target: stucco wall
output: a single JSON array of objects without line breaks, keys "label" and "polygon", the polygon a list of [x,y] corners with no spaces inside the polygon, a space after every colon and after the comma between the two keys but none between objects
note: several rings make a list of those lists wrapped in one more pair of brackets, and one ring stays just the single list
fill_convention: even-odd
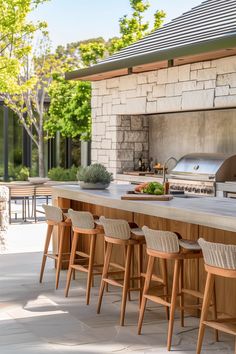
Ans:
[{"label": "stucco wall", "polygon": [[[122,170],[122,164],[119,157],[120,143],[120,131],[127,129],[122,124],[121,116],[171,112],[179,112],[189,110],[195,110],[230,107],[236,107],[236,56],[231,57],[179,66],[146,73],[134,74],[122,77],[105,80],[93,83],[92,114],[92,162],[98,161],[104,164],[114,173]],[[136,138],[138,143],[139,137],[137,133]],[[126,143],[123,136],[122,143]]]}]

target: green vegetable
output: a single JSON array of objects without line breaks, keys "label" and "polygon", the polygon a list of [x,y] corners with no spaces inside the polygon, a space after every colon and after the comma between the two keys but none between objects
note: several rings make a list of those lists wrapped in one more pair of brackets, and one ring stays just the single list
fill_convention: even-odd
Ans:
[{"label": "green vegetable", "polygon": [[154,190],[154,194],[157,195],[163,195],[163,190],[161,190],[157,188],[157,189]]},{"label": "green vegetable", "polygon": [[164,194],[164,187],[161,183],[157,182],[151,182],[143,189],[143,193],[150,194],[160,195]]}]

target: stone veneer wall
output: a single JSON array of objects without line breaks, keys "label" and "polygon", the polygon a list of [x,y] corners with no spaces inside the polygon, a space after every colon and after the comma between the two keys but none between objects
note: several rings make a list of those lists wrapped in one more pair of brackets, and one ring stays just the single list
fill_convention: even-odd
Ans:
[{"label": "stone veneer wall", "polygon": [[[127,115],[140,115],[169,112],[178,112],[190,110],[212,109],[217,108],[236,107],[236,55],[231,57],[202,62],[137,74],[133,74],[117,78],[109,79],[92,83],[92,162],[98,162],[102,163],[110,169],[113,173],[120,172],[124,167],[131,165],[130,145],[125,146],[131,142],[127,139],[129,135],[124,133],[128,127],[128,120]],[[141,143],[139,134],[134,134],[136,141],[132,137],[132,144]],[[137,121],[137,126],[140,117],[132,117],[133,122]],[[139,131],[144,131],[141,127]],[[126,128],[123,124],[127,124]],[[142,116],[141,120],[144,121]]]},{"label": "stone veneer wall", "polygon": [[143,162],[147,165],[148,161],[149,145],[149,122],[146,118],[146,116],[132,116],[122,116],[118,117],[119,122],[117,124],[117,135],[116,154],[117,158],[116,165],[117,171],[126,170],[132,170],[138,168],[138,161],[141,156]]}]

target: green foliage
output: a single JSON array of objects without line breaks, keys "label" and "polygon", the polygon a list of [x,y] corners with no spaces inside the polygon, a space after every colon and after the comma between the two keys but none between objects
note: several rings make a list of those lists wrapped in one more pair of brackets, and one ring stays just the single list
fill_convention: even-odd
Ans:
[{"label": "green foliage", "polygon": [[49,91],[50,101],[49,115],[44,124],[44,129],[47,131],[48,137],[53,137],[57,130],[59,131],[63,137],[70,137],[74,138],[80,136],[81,141],[90,139],[91,133],[91,86],[90,82],[83,82],[67,81],[62,78],[57,78],[52,84]]},{"label": "green foliage", "polygon": [[29,42],[26,38],[31,39],[33,35],[38,29],[45,30],[46,26],[45,22],[39,22],[35,24],[27,20],[29,13],[37,7],[41,3],[42,3],[48,0],[0,0],[0,75],[0,91],[11,92],[11,93],[16,92],[19,90],[18,80],[17,80],[22,68],[21,63],[22,58],[29,54],[32,48]]},{"label": "green foliage", "polygon": [[20,124],[22,124],[36,146],[38,150],[39,174],[40,177],[44,177],[45,173],[44,166],[44,141],[45,133],[42,126],[47,115],[47,108],[45,104],[46,98],[47,100],[48,91],[53,79],[53,75],[58,75],[63,73],[67,63],[62,62],[55,56],[49,53],[50,47],[48,36],[45,33],[38,44],[37,51],[30,61],[26,58],[22,58],[22,73],[18,77],[18,92],[13,94],[8,92],[2,93],[0,95],[6,105],[15,112],[18,117]]},{"label": "green foliage", "polygon": [[[49,89],[50,103],[49,113],[43,127],[47,132],[47,137],[53,137],[57,130],[65,137],[75,137],[80,136],[80,140],[88,140],[91,136],[91,87],[89,82],[84,82],[66,81],[59,75],[54,77],[54,79]],[[112,53],[140,39],[144,36],[154,30],[149,28],[149,23],[144,21],[144,14],[150,6],[149,1],[137,0],[130,0],[130,4],[133,11],[131,18],[125,16],[120,19],[120,38],[114,38],[106,42],[101,37],[88,40],[69,44],[65,47],[59,46],[56,51],[56,57],[64,63],[67,63],[65,68],[73,71],[75,66],[80,67],[88,66],[96,63],[109,53]],[[164,11],[157,11],[155,14],[154,29],[161,27],[165,15]]]},{"label": "green foliage", "polygon": [[49,178],[54,181],[76,181],[77,179],[77,174],[78,168],[74,166],[73,166],[69,169],[65,169],[61,167],[51,168],[53,169],[49,170],[48,175]]},{"label": "green foliage", "polygon": [[[67,62],[68,66],[68,70],[74,70],[96,62],[98,58],[103,58],[104,55],[106,55],[105,51],[107,44],[102,37],[96,37],[98,38],[93,38],[81,41],[69,43],[64,47],[61,45],[57,47],[56,52],[56,56],[62,60]],[[85,46],[88,45],[88,47]]]},{"label": "green foliage", "polygon": [[164,21],[165,16],[166,18],[166,14],[163,10],[159,10],[155,12],[154,17],[154,24],[152,32],[153,31],[159,29],[162,25]]},{"label": "green foliage", "polygon": [[99,59],[103,58],[106,51],[106,47],[105,43],[98,42],[94,41],[93,41],[86,44],[84,43],[80,44],[79,48],[80,52],[81,59],[84,65],[87,66],[94,64],[96,64],[98,60]]},{"label": "green foliage", "polygon": [[112,173],[109,173],[103,165],[99,164],[93,164],[87,167],[83,167],[79,168],[77,175],[78,180],[81,181],[88,183],[102,183],[107,184],[111,182],[113,180]]},{"label": "green foliage", "polygon": [[119,21],[120,29],[120,34],[121,34],[120,38],[111,40],[111,43],[109,47],[109,53],[111,54],[122,49],[123,48],[139,40],[154,30],[158,29],[161,26],[166,15],[164,11],[160,10],[160,11],[157,10],[154,15],[154,27],[150,30],[150,25],[148,21],[144,21],[144,15],[150,6],[149,1],[139,0],[130,0],[130,5],[133,11],[130,18],[126,15],[122,17]]},{"label": "green foliage", "polygon": [[11,164],[9,164],[9,178],[10,180],[21,181],[27,181],[30,174],[29,170],[30,169],[26,167],[21,165],[15,166],[15,167]]}]

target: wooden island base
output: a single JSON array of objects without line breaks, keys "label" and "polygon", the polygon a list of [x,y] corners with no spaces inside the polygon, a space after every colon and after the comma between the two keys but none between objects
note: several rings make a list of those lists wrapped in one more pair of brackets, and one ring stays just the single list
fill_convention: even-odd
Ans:
[{"label": "wooden island base", "polygon": [[[236,244],[236,233],[194,224],[153,216],[103,206],[59,197],[54,199],[54,204],[62,208],[71,208],[75,210],[85,211],[89,211],[93,214],[100,216],[103,215],[109,218],[115,218],[124,219],[130,222],[134,222],[140,227],[146,225],[154,229],[167,230],[169,231],[178,232],[184,239],[197,240],[200,236],[209,241],[217,242],[227,244]],[[236,315],[236,280],[232,279],[217,278],[216,283],[217,311],[224,314],[235,317]],[[206,274],[204,267],[203,260],[187,260],[185,263],[185,286],[204,292]],[[104,252],[103,238],[102,235],[98,238],[96,248],[96,261],[99,263],[103,262]],[[114,260],[119,261],[123,255],[117,249],[117,253],[113,254]],[[64,251],[69,251],[70,247],[70,241],[64,245]],[[170,263],[168,272],[170,279],[173,273],[172,266]],[[82,248],[87,252],[87,243],[83,241]],[[145,249],[143,253],[144,263],[144,272],[146,268]],[[193,301],[191,297],[186,296],[186,304]],[[135,272],[136,256],[134,256],[133,268]],[[157,263],[156,268],[157,273],[159,268]]]}]

